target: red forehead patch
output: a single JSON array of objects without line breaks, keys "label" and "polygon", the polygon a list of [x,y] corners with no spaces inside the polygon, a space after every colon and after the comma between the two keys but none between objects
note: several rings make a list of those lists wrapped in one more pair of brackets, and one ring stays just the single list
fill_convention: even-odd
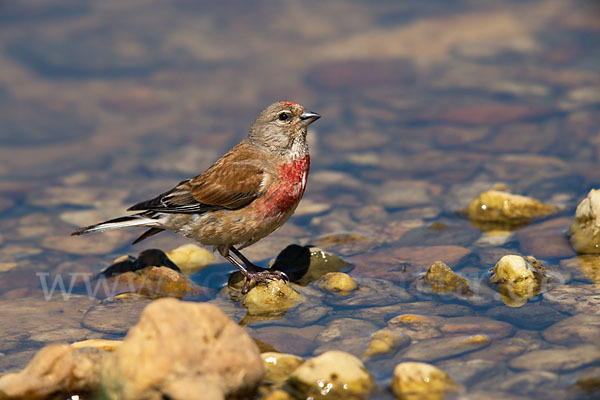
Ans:
[{"label": "red forehead patch", "polygon": [[291,106],[296,105],[296,103],[291,101],[282,101],[282,104],[286,106]]}]

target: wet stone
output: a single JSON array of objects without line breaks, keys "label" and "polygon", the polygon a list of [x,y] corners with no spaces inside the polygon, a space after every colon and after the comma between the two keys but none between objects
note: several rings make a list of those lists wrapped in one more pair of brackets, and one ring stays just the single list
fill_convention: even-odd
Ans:
[{"label": "wet stone", "polygon": [[312,244],[345,256],[360,253],[371,249],[377,246],[378,242],[375,238],[352,232],[347,233],[326,235],[310,241]]},{"label": "wet stone", "polygon": [[[372,378],[360,360],[350,354],[340,351],[330,351],[316,357],[309,359],[294,371],[287,382],[293,390],[294,394],[303,398],[326,399],[349,399],[366,397],[373,387]],[[329,389],[323,394],[324,387]]]},{"label": "wet stone", "polygon": [[471,336],[459,336],[448,338],[442,338],[426,339],[412,344],[404,351],[397,356],[396,359],[406,360],[407,359],[418,360],[427,362],[431,362],[452,357],[479,349],[490,344],[490,338],[484,335],[473,335]]},{"label": "wet stone", "polygon": [[353,271],[353,276],[382,278],[398,281],[410,281],[418,277],[420,274],[425,272],[425,266],[429,265],[438,260],[444,260],[445,263],[452,265],[458,264],[460,260],[467,256],[471,253],[469,249],[460,246],[446,245],[441,245],[437,246],[404,246],[381,249],[357,255],[350,258],[350,261],[356,265]]},{"label": "wet stone", "polygon": [[272,352],[264,352],[260,354],[265,371],[265,376],[263,380],[264,383],[273,384],[285,381],[293,371],[301,365],[305,361],[301,357],[291,354]]},{"label": "wet stone", "polygon": [[[425,226],[414,228],[407,232],[399,239],[398,244],[406,246],[411,245],[445,245],[468,246],[480,237],[481,231],[465,221],[450,225],[439,223],[435,223]],[[445,257],[439,259],[447,262]]]},{"label": "wet stone", "polygon": [[342,350],[356,357],[362,357],[368,348],[369,338],[365,336],[355,336],[353,337],[346,337],[321,344],[313,350],[313,355],[319,355],[331,351]]},{"label": "wet stone", "polygon": [[555,371],[564,371],[577,369],[590,364],[598,363],[600,360],[600,347],[593,345],[583,345],[564,349],[565,348],[539,350],[528,352],[511,360],[509,364],[511,368],[517,369]]},{"label": "wet stone", "polygon": [[545,329],[542,335],[549,342],[567,345],[574,343],[600,343],[600,315],[596,314],[580,314],[562,320]]},{"label": "wet stone", "polygon": [[281,313],[286,311],[292,307],[297,303],[305,300],[303,296],[284,281],[280,280],[275,280],[265,284],[259,284],[252,288],[246,295],[243,301],[243,305],[247,308],[249,315],[265,315]]},{"label": "wet stone", "polygon": [[432,192],[440,192],[434,186],[422,181],[391,181],[386,183],[383,187],[377,187],[374,193],[374,198],[378,203],[387,208],[396,208],[411,207],[430,203],[432,198]]},{"label": "wet stone", "polygon": [[471,308],[460,304],[447,304],[431,301],[417,301],[419,302],[400,303],[391,305],[352,309],[352,316],[359,318],[371,320],[386,320],[404,313],[411,313],[427,315],[444,316],[449,317],[466,315],[472,312]]},{"label": "wet stone", "polygon": [[118,259],[111,265],[102,271],[91,283],[97,288],[103,289],[96,292],[96,296],[101,298],[114,296],[125,293],[136,293],[148,297],[173,297],[182,298],[186,296],[200,296],[204,291],[187,277],[181,273],[179,267],[168,258],[165,253],[158,249],[147,249],[140,253],[137,258],[130,256],[124,256]]},{"label": "wet stone", "polygon": [[71,347],[75,349],[88,348],[94,348],[103,350],[108,351],[113,351],[117,349],[122,344],[121,340],[94,339],[93,339],[86,340],[71,343]]},{"label": "wet stone", "polygon": [[437,363],[436,366],[447,373],[454,380],[464,384],[476,382],[487,376],[500,372],[502,365],[495,361],[484,359],[473,359],[466,361],[461,358],[457,359],[451,359]]},{"label": "wet stone", "polygon": [[126,295],[104,300],[99,304],[89,308],[81,321],[82,326],[98,332],[112,334],[124,334],[138,321],[142,311],[152,300],[147,298],[135,295]]},{"label": "wet stone", "polygon": [[468,281],[464,278],[456,274],[451,268],[441,261],[436,261],[430,266],[422,280],[425,283],[429,284],[431,291],[441,294],[449,292],[456,292],[462,295],[472,295],[473,293],[469,286]]},{"label": "wet stone", "polygon": [[446,372],[432,365],[420,362],[403,362],[396,366],[391,384],[392,390],[396,397],[409,400],[426,399],[441,399],[445,397],[446,392],[457,391],[458,386]]},{"label": "wet stone", "polygon": [[404,314],[393,317],[388,323],[388,327],[393,330],[401,332],[407,335],[413,340],[417,340],[434,338],[442,336],[440,329],[443,319],[443,317],[414,314]]},{"label": "wet stone", "polygon": [[469,360],[474,359],[481,359],[493,361],[497,363],[508,360],[523,353],[524,351],[539,347],[532,343],[532,341],[520,338],[511,337],[511,338],[496,340],[489,346],[477,351],[467,354],[460,358]]},{"label": "wet stone", "polygon": [[311,355],[315,347],[315,338],[318,333],[313,327],[303,328],[284,326],[277,326],[277,330],[272,326],[266,326],[254,330],[246,328],[248,332],[255,340],[259,340],[270,347],[269,351],[275,351],[285,353],[289,353],[297,355]]},{"label": "wet stone", "polygon": [[[70,294],[65,300],[58,291],[46,301],[42,295],[19,299],[0,301],[0,320],[11,322],[2,324],[0,328],[0,334],[2,338],[0,342],[0,351],[6,351],[16,348],[22,343],[36,339],[41,342],[53,342],[67,340],[79,340],[87,338],[92,332],[81,326],[80,322],[87,308],[97,302],[86,296]],[[64,334],[64,339],[60,339]]]},{"label": "wet stone", "polygon": [[320,214],[330,210],[331,208],[331,204],[318,202],[308,199],[303,199],[299,205],[294,213],[295,216],[303,216]]},{"label": "wet stone", "polygon": [[367,348],[363,354],[363,357],[369,358],[374,357],[395,351],[406,346],[411,342],[411,338],[404,333],[397,330],[393,330],[388,328],[384,328],[377,331],[371,335],[371,340],[367,343]]},{"label": "wet stone", "polygon": [[538,295],[542,287],[549,279],[544,266],[532,256],[524,257],[516,255],[506,255],[501,258],[495,266],[492,274],[490,278],[490,283],[497,284],[499,292],[503,302],[510,307],[519,307],[527,303],[528,299]]},{"label": "wet stone", "polygon": [[516,239],[518,240],[520,249],[524,254],[534,254],[539,258],[562,258],[574,255],[574,251],[564,233],[565,229],[571,221],[567,218],[555,218],[544,222],[519,229],[516,233]]},{"label": "wet stone", "polygon": [[347,274],[340,272],[331,272],[324,275],[317,281],[317,285],[323,289],[334,293],[338,293],[342,295],[346,295],[358,288],[356,281]]},{"label": "wet stone", "polygon": [[554,373],[546,371],[526,371],[513,374],[502,374],[491,379],[481,381],[474,387],[488,390],[506,392],[517,393],[521,395],[538,394],[541,388],[553,388],[559,380],[559,376]]},{"label": "wet stone", "polygon": [[72,254],[85,255],[100,255],[114,252],[119,249],[126,246],[134,237],[134,233],[125,231],[110,231],[102,234],[102,240],[84,236],[53,236],[44,238],[41,243],[44,248],[53,250],[57,250]]},{"label": "wet stone", "polygon": [[341,318],[333,321],[323,330],[319,334],[315,340],[319,343],[324,343],[349,337],[363,337],[368,338],[371,334],[377,330],[377,326],[370,322],[362,320],[349,318]]},{"label": "wet stone", "polygon": [[600,190],[596,190],[592,189],[584,200],[581,201],[576,210],[575,218],[569,229],[568,234],[574,249],[579,253],[600,253]]},{"label": "wet stone", "polygon": [[565,272],[573,275],[573,279],[577,280],[590,281],[600,286],[600,255],[595,255],[587,254],[585,255],[580,255],[574,258],[561,260],[560,265]]},{"label": "wet stone", "polygon": [[570,314],[600,314],[600,296],[599,289],[593,284],[582,284],[580,285],[563,285],[552,288],[551,290],[544,294],[544,302],[555,309],[562,312]]},{"label": "wet stone", "polygon": [[549,306],[544,305],[537,302],[535,303],[528,303],[521,307],[515,308],[504,306],[495,307],[487,311],[486,315],[495,319],[508,322],[522,329],[535,330],[543,329],[564,319],[566,315]]},{"label": "wet stone", "polygon": [[497,340],[512,335],[515,330],[511,324],[501,321],[480,316],[465,316],[463,317],[458,317],[448,318],[441,320],[440,330],[443,334],[448,335],[482,334],[493,340]]},{"label": "wet stone", "polygon": [[545,204],[533,198],[514,194],[505,191],[493,190],[489,190],[472,201],[467,208],[467,214],[472,221],[481,222],[487,222],[510,225],[512,224],[517,225],[529,223],[533,219],[551,215],[558,211],[557,207],[551,204]]},{"label": "wet stone", "polygon": [[348,307],[367,306],[379,306],[411,301],[414,298],[402,287],[386,280],[380,279],[370,279],[367,278],[359,280],[359,287],[346,296],[340,296],[330,297],[326,300],[328,304]]},{"label": "wet stone", "polygon": [[374,238],[377,242],[384,243],[396,243],[406,232],[423,225],[423,221],[417,219],[403,220],[391,219],[387,215],[384,219],[369,221],[360,225],[360,230]]},{"label": "wet stone", "polygon": [[304,286],[318,279],[322,276],[329,272],[337,272],[349,269],[351,264],[328,252],[316,247],[293,245],[288,245],[270,264],[270,268],[273,268],[285,272],[292,281]]}]

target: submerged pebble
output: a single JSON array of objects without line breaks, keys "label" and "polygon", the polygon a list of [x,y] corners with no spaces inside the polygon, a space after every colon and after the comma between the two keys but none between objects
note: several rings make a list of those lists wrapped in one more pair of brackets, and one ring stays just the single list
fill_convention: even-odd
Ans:
[{"label": "submerged pebble", "polygon": [[600,362],[600,346],[588,344],[572,347],[567,349],[563,348],[537,350],[526,353],[511,360],[509,364],[511,368],[517,369],[555,371],[564,371],[577,369],[587,365],[594,364]]},{"label": "submerged pebble", "polygon": [[427,362],[431,362],[448,358],[476,350],[485,347],[491,343],[490,337],[479,334],[478,335],[462,336],[458,336],[447,338],[442,338],[426,339],[410,345],[406,350],[399,354],[396,358],[407,360],[418,360]]},{"label": "submerged pebble", "polygon": [[370,341],[367,345],[367,349],[362,356],[367,358],[377,356],[391,352],[403,347],[409,344],[411,340],[409,336],[404,333],[397,330],[393,330],[388,328],[384,328],[373,333]]},{"label": "submerged pebble", "polygon": [[582,284],[578,285],[566,285],[556,286],[544,294],[544,302],[559,311],[571,314],[600,314],[600,297],[598,294],[598,289],[595,284]]},{"label": "submerged pebble", "polygon": [[543,337],[549,342],[566,345],[573,343],[600,343],[600,314],[579,314],[562,320],[545,329],[542,333]]}]

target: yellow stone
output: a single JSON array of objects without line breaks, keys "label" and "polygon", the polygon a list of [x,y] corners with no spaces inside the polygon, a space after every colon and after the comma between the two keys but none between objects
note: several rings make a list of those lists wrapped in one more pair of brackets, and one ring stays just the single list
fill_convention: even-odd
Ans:
[{"label": "yellow stone", "polygon": [[206,249],[190,243],[178,247],[170,252],[166,253],[170,260],[178,266],[183,273],[190,274],[194,273],[207,266],[216,262],[217,258],[214,254]]},{"label": "yellow stone", "polygon": [[291,354],[272,352],[265,352],[260,355],[262,359],[265,370],[265,376],[262,381],[269,384],[271,384],[282,382],[286,380],[294,370],[300,366],[304,361],[304,359],[298,356]]},{"label": "yellow stone", "polygon": [[558,209],[555,205],[543,203],[536,199],[530,197],[513,194],[505,191],[495,190],[490,190],[481,194],[469,204],[466,211],[471,220],[504,223],[512,223],[527,222],[532,219],[542,217],[556,213]]},{"label": "yellow stone", "polygon": [[581,201],[576,210],[575,218],[568,232],[572,246],[579,254],[592,253],[600,253],[600,190],[596,190],[592,189],[584,200]]},{"label": "yellow stone", "polygon": [[318,284],[320,287],[328,291],[335,292],[339,292],[342,294],[347,294],[352,291],[358,288],[358,286],[355,280],[345,273],[339,272],[329,272],[320,278]]},{"label": "yellow stone", "polygon": [[440,400],[444,398],[446,392],[454,390],[458,387],[453,380],[443,371],[432,365],[420,362],[405,362],[398,364],[395,368],[391,386],[396,398],[407,400]]},{"label": "yellow stone", "polygon": [[243,304],[247,309],[249,315],[267,315],[286,311],[298,302],[304,299],[300,294],[289,285],[281,280],[268,281],[268,284],[258,284],[249,291],[244,299]]},{"label": "yellow stone", "polygon": [[76,342],[71,344],[71,348],[72,347],[76,349],[90,347],[97,348],[108,351],[113,351],[119,348],[124,341],[118,340],[92,339],[89,339],[82,341]]}]

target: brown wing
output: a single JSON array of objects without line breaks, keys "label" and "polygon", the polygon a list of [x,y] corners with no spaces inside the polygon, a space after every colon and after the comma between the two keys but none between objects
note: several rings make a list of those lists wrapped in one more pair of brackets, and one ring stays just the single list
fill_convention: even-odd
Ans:
[{"label": "brown wing", "polygon": [[150,200],[139,203],[129,208],[129,210],[144,210],[175,213],[202,213],[208,211],[220,209],[237,209],[248,205],[263,192],[270,182],[270,174],[265,170],[263,162],[246,151],[244,147],[238,146],[238,151],[232,150],[220,159],[204,173],[191,179],[182,182],[173,189]]}]

